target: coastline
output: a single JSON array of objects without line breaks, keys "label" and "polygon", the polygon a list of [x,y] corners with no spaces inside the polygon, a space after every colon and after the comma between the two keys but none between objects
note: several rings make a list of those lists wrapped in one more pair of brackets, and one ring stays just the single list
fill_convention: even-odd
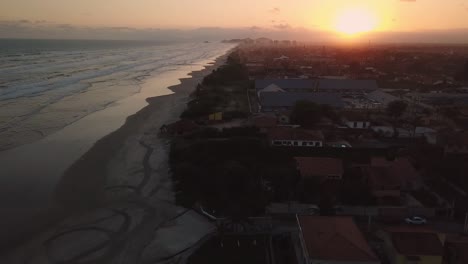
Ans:
[{"label": "coastline", "polygon": [[[47,226],[50,231],[34,230],[34,234],[27,236],[35,238],[19,251],[35,251],[43,245],[58,224],[69,218],[79,218],[81,214],[94,210],[98,210],[116,204],[116,199],[108,199],[109,183],[112,172],[118,170],[120,154],[123,153],[133,155],[131,148],[140,148],[135,153],[141,164],[146,161],[141,159],[145,146],[145,141],[148,141],[148,137],[155,136],[162,125],[177,120],[184,109],[191,93],[199,82],[207,75],[224,63],[227,56],[232,50],[228,50],[225,54],[219,57],[213,62],[207,65],[203,69],[189,73],[188,77],[179,79],[181,84],[168,87],[174,94],[147,98],[148,105],[133,115],[127,117],[123,126],[98,141],[78,160],[70,167],[66,171],[55,188],[55,196],[56,206],[46,213],[47,217],[37,219],[46,222],[53,222]],[[167,148],[167,144],[162,140],[158,140],[151,147],[151,152],[157,150],[158,160],[149,161],[150,156],[145,153],[143,157],[154,166],[159,166],[161,170],[167,169]],[[171,201],[170,193],[159,194],[153,190],[138,194],[151,199],[150,195],[163,196]],[[127,202],[136,200],[133,194],[126,193],[121,195],[117,202]],[[23,242],[28,239],[23,236],[19,239]],[[171,183],[164,179],[169,187],[170,189]],[[157,181],[150,184],[158,184]],[[15,245],[21,245],[20,241]],[[9,243],[11,249],[13,243]],[[147,189],[142,186],[142,190]]]},{"label": "coastline", "polygon": [[[119,151],[123,144],[129,137],[134,136],[143,135],[152,125],[146,124],[149,120],[154,121],[158,121],[163,124],[177,120],[184,109],[191,93],[195,90],[196,85],[209,73],[223,64],[227,56],[223,55],[200,71],[194,71],[189,74],[190,77],[180,79],[180,84],[169,87],[167,88],[175,93],[169,95],[147,98],[148,105],[133,115],[127,117],[125,124],[117,130],[106,136],[95,143],[91,149],[87,152],[65,172],[56,188],[56,197],[58,202],[66,206],[71,206],[80,209],[89,209],[94,207],[104,198],[102,196],[107,177],[108,165],[112,157]],[[156,117],[154,115],[162,110],[161,105],[171,100],[171,110],[178,110],[167,114],[166,118]],[[83,200],[83,192],[90,196]]]}]

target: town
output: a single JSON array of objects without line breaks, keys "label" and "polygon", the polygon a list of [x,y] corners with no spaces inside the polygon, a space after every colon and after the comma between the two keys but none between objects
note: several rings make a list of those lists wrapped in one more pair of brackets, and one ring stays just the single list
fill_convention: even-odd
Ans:
[{"label": "town", "polygon": [[468,161],[468,46],[416,44],[313,45],[290,41],[277,41],[261,38],[230,41],[240,44],[228,55],[225,65],[214,71],[199,84],[179,121],[161,127],[160,136],[171,138],[170,168],[176,187],[178,204],[194,209],[217,225],[217,229],[189,259],[188,263],[294,263],[303,264],[334,263],[430,264],[443,263],[457,264],[468,263]]}]

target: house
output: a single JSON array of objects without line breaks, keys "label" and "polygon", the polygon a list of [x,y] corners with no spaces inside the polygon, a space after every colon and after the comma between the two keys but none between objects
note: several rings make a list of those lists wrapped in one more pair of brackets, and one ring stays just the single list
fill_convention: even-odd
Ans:
[{"label": "house", "polygon": [[255,80],[255,88],[257,91],[261,91],[268,87],[272,86],[277,87],[282,90],[290,92],[299,92],[310,91],[314,90],[317,86],[317,81],[308,79],[268,79],[264,80]]},{"label": "house", "polygon": [[355,112],[344,112],[342,113],[343,121],[347,127],[353,129],[366,129],[370,128],[370,123],[371,125],[370,119],[366,114]]},{"label": "house", "polygon": [[208,120],[211,121],[222,121],[223,119],[223,113],[221,112],[216,112],[218,113],[213,113],[209,115],[208,116]]},{"label": "house", "polygon": [[260,95],[259,99],[261,112],[286,111],[291,110],[298,101],[307,101],[318,104],[327,105],[336,108],[340,109],[344,108],[344,103],[340,96],[328,93],[304,93],[288,92],[284,93],[280,92],[265,92]]},{"label": "house", "polygon": [[401,196],[402,181],[399,175],[390,167],[383,167],[369,166],[363,168],[363,173],[368,185],[372,195],[380,200],[389,199],[393,201],[399,201]]},{"label": "house", "polygon": [[445,236],[429,229],[419,227],[407,226],[398,226],[396,227],[388,227],[378,233],[378,236],[384,240],[385,250],[390,259],[390,264],[442,264],[444,250],[443,245]]},{"label": "house", "polygon": [[328,180],[341,180],[343,176],[344,172],[343,165],[343,161],[339,159],[322,157],[295,157],[296,165],[298,171],[303,179],[317,178],[321,182]]},{"label": "house", "polygon": [[447,154],[464,154],[462,155],[468,154],[468,131],[462,131],[464,132],[452,133],[448,135],[442,136],[438,139],[444,147],[444,153]]},{"label": "house", "polygon": [[380,264],[379,260],[368,244],[364,236],[358,228],[351,217],[303,216],[297,216],[297,221],[299,228],[299,235],[302,252],[302,258],[298,263],[311,264]]},{"label": "house", "polygon": [[389,173],[395,177],[400,179],[401,185],[401,189],[407,191],[417,190],[422,188],[422,180],[420,175],[411,163],[409,159],[404,157],[400,157],[392,161],[387,160],[386,158],[378,157],[371,158],[371,162],[370,167],[385,167],[389,168]]},{"label": "house", "polygon": [[367,94],[366,96],[368,99],[373,101],[381,107],[378,108],[385,108],[389,105],[388,104],[394,101],[400,100],[399,98],[388,93],[386,93],[380,90],[376,90]]},{"label": "house", "polygon": [[278,147],[282,146],[291,147],[323,147],[324,135],[319,131],[315,131],[300,129],[284,127],[276,127],[268,131],[268,137],[269,143],[273,146]]},{"label": "house", "polygon": [[379,90],[378,83],[374,80],[363,80],[341,79],[321,79],[318,81],[317,92],[327,92],[336,93],[344,95],[349,95],[353,94],[355,95],[368,93]]},{"label": "house", "polygon": [[316,80],[312,79],[267,79],[265,80],[256,80],[255,85],[257,91],[260,91],[273,84],[278,87],[288,92],[317,92],[342,94],[363,94],[378,90],[379,88],[375,80],[363,80],[341,79],[320,79]]},{"label": "house", "polygon": [[449,264],[464,264],[468,263],[468,236],[463,234],[451,234],[446,236],[446,240],[444,246],[445,251],[444,252],[444,263]]},{"label": "house", "polygon": [[272,115],[261,114],[259,115],[253,116],[251,119],[251,123],[254,127],[258,128],[261,132],[266,132],[271,128],[276,127],[278,123],[277,120],[276,116]]},{"label": "house", "polygon": [[282,89],[275,84],[270,84],[270,85],[262,89],[258,90],[257,91],[257,95],[260,97],[262,93],[269,92],[286,92],[286,91]]}]

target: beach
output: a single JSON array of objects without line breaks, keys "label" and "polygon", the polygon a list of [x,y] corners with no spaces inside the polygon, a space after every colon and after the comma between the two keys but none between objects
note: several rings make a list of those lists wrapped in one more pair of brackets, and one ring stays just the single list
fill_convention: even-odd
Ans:
[{"label": "beach", "polygon": [[[180,252],[188,253],[190,248],[211,233],[214,227],[206,220],[191,210],[179,207],[175,203],[175,196],[168,168],[169,140],[158,137],[159,129],[162,125],[176,121],[188,102],[190,94],[203,77],[224,63],[226,56],[221,56],[213,63],[201,70],[192,72],[189,76],[180,80],[180,84],[169,87],[168,94],[147,99],[148,105],[127,119],[122,127],[96,142],[92,148],[69,168],[61,178],[54,193],[55,205],[49,211],[48,217],[56,222],[45,231],[36,233],[30,241],[0,259],[2,263],[41,263],[91,260],[95,263],[143,263],[171,257]],[[173,236],[181,233],[189,236],[184,240],[174,239]]]}]

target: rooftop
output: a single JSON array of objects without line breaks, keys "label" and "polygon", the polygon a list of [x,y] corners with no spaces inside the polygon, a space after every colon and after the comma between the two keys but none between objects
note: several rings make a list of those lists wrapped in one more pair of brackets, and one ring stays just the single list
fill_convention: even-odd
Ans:
[{"label": "rooftop", "polygon": [[316,157],[296,157],[295,159],[299,170],[302,176],[308,175],[331,176],[342,176],[343,172],[343,161],[339,159],[332,158]]},{"label": "rooftop", "polygon": [[299,223],[309,256],[312,259],[343,261],[373,261],[378,262],[378,259],[369,246],[363,235],[354,222],[351,217],[336,217],[314,216],[298,216]]},{"label": "rooftop", "polygon": [[392,241],[395,248],[398,252],[404,255],[420,255],[439,256],[443,256],[443,246],[439,238],[436,233],[422,232],[399,232],[397,233],[392,233]]},{"label": "rooftop", "polygon": [[324,90],[361,90],[374,91],[379,89],[377,82],[374,80],[362,80],[342,79],[320,79],[319,82],[318,88]]},{"label": "rooftop", "polygon": [[317,82],[316,80],[306,79],[267,79],[265,80],[256,80],[255,83],[255,87],[257,90],[261,90],[273,84],[283,89],[312,89],[317,86]]},{"label": "rooftop", "polygon": [[270,140],[295,140],[316,141],[322,141],[324,137],[322,133],[319,131],[308,130],[292,128],[282,127],[277,127],[270,129],[268,133],[268,136]]},{"label": "rooftop", "polygon": [[394,171],[390,168],[392,167],[374,167],[370,166],[372,167],[365,167],[364,170],[367,175],[369,178],[370,183],[375,186],[384,186],[388,188],[398,188],[402,185],[401,178],[398,173],[394,173]]},{"label": "rooftop", "polygon": [[264,107],[292,107],[299,101],[307,101],[312,102],[318,104],[329,105],[336,108],[343,108],[344,104],[343,100],[338,96],[334,94],[328,93],[308,93],[306,92],[302,93],[288,92],[284,93],[272,92],[263,92],[260,97],[260,104]]}]

